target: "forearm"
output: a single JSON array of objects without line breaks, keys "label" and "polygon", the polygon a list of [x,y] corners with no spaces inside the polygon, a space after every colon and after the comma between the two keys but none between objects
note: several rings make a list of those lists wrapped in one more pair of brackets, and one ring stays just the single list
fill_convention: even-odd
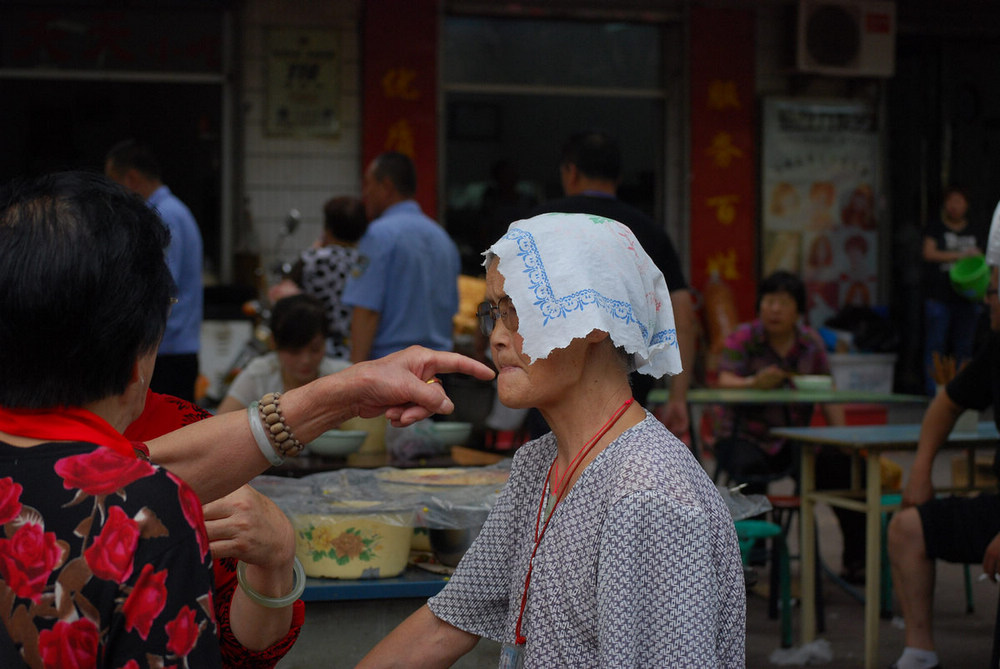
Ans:
[{"label": "forearm", "polygon": [[380,319],[380,313],[361,307],[355,307],[352,313],[351,328],[351,362],[355,363],[370,360],[373,343]]},{"label": "forearm", "polygon": [[717,387],[724,389],[731,389],[748,388],[753,387],[754,379],[754,375],[746,376],[741,376],[733,372],[727,371],[720,371],[717,380]]},{"label": "forearm", "polygon": [[956,404],[948,397],[946,392],[941,392],[933,399],[924,415],[918,440],[917,449],[912,468],[911,474],[925,474],[929,475],[936,455],[940,448],[946,441],[957,419],[964,408]]},{"label": "forearm", "polygon": [[[412,347],[378,360],[356,364],[281,395],[280,410],[284,424],[299,442],[308,443],[324,432],[355,416],[369,418],[384,414],[397,426],[405,426],[435,413],[450,413],[455,407],[439,384],[427,384],[426,380],[440,373],[463,373],[485,380],[494,377],[493,370],[465,356],[417,347]],[[270,463],[259,447],[251,431],[251,416],[245,411],[236,411],[207,419],[147,442],[152,460],[188,481],[204,504],[229,493],[267,469]],[[270,454],[273,444],[267,443],[263,450]]]},{"label": "forearm", "polygon": [[[247,649],[253,651],[262,651],[286,636],[292,623],[293,605],[277,608],[268,608],[255,603],[240,586],[234,590],[230,611],[230,627],[237,640]],[[290,592],[294,584],[292,561],[279,567],[270,569],[247,564],[245,574],[247,584],[256,592],[267,597],[281,597]]]},{"label": "forearm", "polygon": [[[147,442],[152,462],[164,467],[190,484],[203,503],[222,497],[268,469],[272,465],[261,452],[251,432],[246,410],[223,413],[167,434]],[[330,376],[308,385],[309,390],[296,389],[282,395],[281,408],[287,425],[292,427],[295,437],[305,443],[353,416],[350,402],[341,379]]]},{"label": "forearm", "polygon": [[405,667],[409,669],[448,667],[473,648],[478,643],[479,637],[459,629],[435,616],[425,604],[396,628],[367,654],[358,665],[356,669],[387,669],[393,667]]}]

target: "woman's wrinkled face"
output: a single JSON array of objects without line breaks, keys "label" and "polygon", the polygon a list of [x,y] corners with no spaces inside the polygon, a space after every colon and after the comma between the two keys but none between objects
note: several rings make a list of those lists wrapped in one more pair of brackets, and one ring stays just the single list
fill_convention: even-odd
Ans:
[{"label": "woman's wrinkled face", "polygon": [[[497,383],[499,400],[506,406],[512,408],[545,408],[566,397],[570,388],[579,378],[584,362],[583,358],[584,344],[582,339],[574,339],[568,348],[554,350],[545,358],[532,361],[522,353],[523,338],[519,332],[508,329],[504,319],[497,319],[490,337],[490,345],[494,363],[497,369]],[[505,280],[497,269],[498,260],[492,260],[486,275],[486,299],[494,305],[508,295],[504,290]]]},{"label": "woman's wrinkled face", "polygon": [[[310,342],[301,348],[289,349],[278,349],[277,354],[283,377],[286,381],[286,390],[306,384],[317,378],[320,364],[325,354],[325,339],[322,334],[317,334]],[[287,385],[290,381],[291,385]]]},{"label": "woman's wrinkled face", "polygon": [[800,316],[795,298],[787,292],[781,291],[765,294],[760,301],[759,310],[759,316],[763,324],[765,332],[770,336],[776,336],[787,335],[793,331]]}]

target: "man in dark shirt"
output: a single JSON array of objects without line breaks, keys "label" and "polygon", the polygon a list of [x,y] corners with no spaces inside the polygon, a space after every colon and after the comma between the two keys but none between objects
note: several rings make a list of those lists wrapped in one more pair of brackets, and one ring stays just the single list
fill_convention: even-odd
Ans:
[{"label": "man in dark shirt", "polygon": [[[668,404],[657,413],[662,422],[676,435],[680,436],[689,430],[689,417],[686,398],[694,362],[695,328],[693,304],[677,253],[664,228],[642,211],[617,199],[616,193],[621,177],[621,155],[617,140],[602,132],[592,131],[573,134],[563,146],[560,167],[561,181],[566,197],[545,202],[534,209],[530,215],[551,212],[588,213],[619,221],[630,228],[644,249],[663,274],[670,293],[683,369],[682,373],[672,377]],[[654,380],[644,375],[633,374],[633,395],[643,405]]]},{"label": "man in dark shirt", "polygon": [[[893,667],[897,669],[926,669],[940,667],[933,640],[932,621],[935,559],[958,563],[982,563],[984,571],[993,582],[1000,571],[1000,495],[984,493],[974,497],[935,498],[931,475],[934,458],[947,439],[959,416],[967,409],[982,410],[992,406],[995,420],[1000,428],[1000,301],[997,296],[999,259],[986,255],[991,266],[991,281],[985,297],[989,310],[991,334],[988,342],[930,404],[923,419],[916,454],[903,495],[903,509],[894,516],[889,527],[888,547],[893,579],[905,621],[905,649]],[[994,463],[995,472],[1000,462],[999,448]]]}]

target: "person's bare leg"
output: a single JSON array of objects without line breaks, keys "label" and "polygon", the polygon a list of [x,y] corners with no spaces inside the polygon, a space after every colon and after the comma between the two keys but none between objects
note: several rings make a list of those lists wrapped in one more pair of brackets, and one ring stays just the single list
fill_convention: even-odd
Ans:
[{"label": "person's bare leg", "polygon": [[935,581],[935,562],[927,557],[925,548],[923,528],[919,514],[915,508],[907,508],[894,515],[888,528],[888,548],[894,588],[899,600],[905,623],[906,646],[927,650],[934,650],[932,627],[933,596]]}]

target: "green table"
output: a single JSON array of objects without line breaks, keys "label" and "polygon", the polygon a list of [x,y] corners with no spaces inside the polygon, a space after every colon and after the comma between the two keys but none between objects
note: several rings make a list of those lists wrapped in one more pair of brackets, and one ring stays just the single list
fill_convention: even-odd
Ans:
[{"label": "green table", "polygon": [[[927,403],[928,397],[921,395],[898,394],[864,390],[825,390],[821,391],[780,388],[767,390],[759,389],[732,389],[698,388],[689,390],[687,396],[688,403],[693,405],[714,404],[732,405],[751,404],[812,404],[819,403],[878,404]],[[654,405],[665,403],[668,398],[668,391],[664,389],[654,389],[648,395],[647,404]]]},{"label": "green table", "polygon": [[[803,644],[812,641],[816,634],[815,603],[815,528],[814,505],[819,502],[866,513],[866,557],[864,658],[866,669],[873,669],[877,662],[879,611],[881,540],[881,512],[894,507],[883,506],[879,460],[878,455],[885,451],[915,450],[920,433],[920,424],[864,426],[775,428],[771,433],[802,447],[800,460],[801,538],[801,636]],[[851,454],[856,475],[852,477],[852,489],[815,491],[815,446],[837,446]],[[993,422],[980,422],[975,429],[966,432],[953,431],[943,449],[969,449],[969,468],[968,487],[962,491],[975,490],[973,468],[975,448],[995,448],[1000,437]],[[861,490],[859,471],[861,460],[866,460],[867,473],[865,490]]]},{"label": "green table", "polygon": [[[788,405],[795,404],[926,404],[928,400],[927,396],[891,393],[863,390],[800,390],[788,388],[764,389],[735,389],[697,388],[688,390],[687,401],[692,419],[689,431],[692,451],[700,461],[701,455],[697,438],[698,422],[690,408],[702,405],[725,405],[740,406],[770,404]],[[654,389],[648,394],[647,403],[650,408],[668,401],[668,391],[664,389]]]}]

